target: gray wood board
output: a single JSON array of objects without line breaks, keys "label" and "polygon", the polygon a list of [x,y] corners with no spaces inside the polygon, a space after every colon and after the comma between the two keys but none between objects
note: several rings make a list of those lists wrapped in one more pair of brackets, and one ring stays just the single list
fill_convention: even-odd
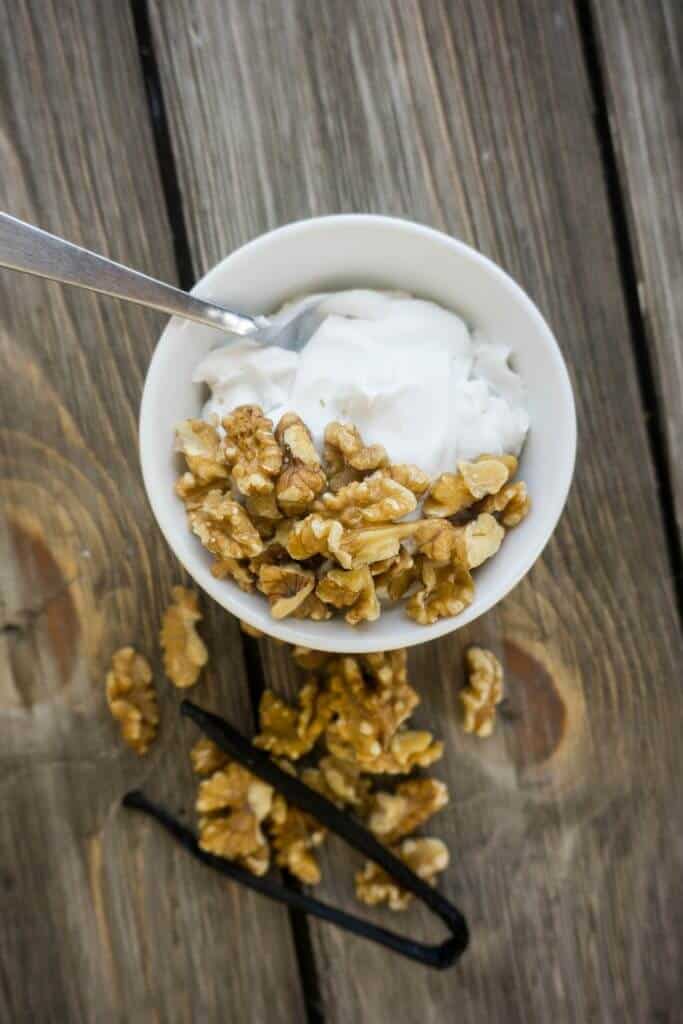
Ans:
[{"label": "gray wood board", "polygon": [[677,0],[602,0],[593,3],[612,137],[625,197],[636,266],[638,297],[651,352],[659,412],[664,429],[678,528],[683,539],[683,100],[683,5]]},{"label": "gray wood board", "polygon": [[[162,677],[156,634],[171,584],[182,579],[147,508],[137,457],[137,414],[145,368],[164,319],[138,309],[0,271],[0,573],[0,699],[2,820],[0,830],[0,1016],[3,1021],[188,1021],[225,1019],[292,1022],[303,1014],[287,912],[220,881],[187,858],[155,825],[118,807],[123,792],[137,784],[176,807],[190,812],[194,789],[187,757],[193,730],[178,726],[177,693]],[[79,1],[0,3],[0,30],[5,45],[0,80],[1,208],[160,277],[174,280],[173,257],[128,4],[94,4]],[[160,739],[144,761],[124,747],[106,706],[103,678],[113,649],[132,643],[154,663],[162,714]],[[238,626],[214,607],[203,624],[213,652],[211,670],[195,692],[200,702],[222,709],[248,729],[251,715]]]},{"label": "gray wood board", "polygon": [[[167,5],[155,0],[150,8],[194,260],[201,272],[237,245],[266,229],[305,216],[341,211],[366,211],[411,217],[454,233],[500,262],[528,290],[557,332],[575,384],[581,435],[576,477],[564,519],[541,561],[499,609],[460,634],[410,653],[413,675],[424,699],[418,717],[446,739],[446,756],[435,772],[449,781],[453,801],[429,830],[448,839],[454,857],[443,888],[466,909],[473,928],[473,946],[458,969],[437,976],[324,926],[311,928],[327,1021],[641,1020],[670,1012],[680,994],[681,920],[681,747],[680,634],[592,113],[592,104],[573,9],[569,2],[455,2],[292,0]],[[463,736],[455,722],[455,692],[462,680],[462,647],[473,640],[493,643],[504,654],[509,678],[509,713],[488,743]],[[330,846],[322,894],[351,904],[350,864]],[[267,676],[285,693],[295,686],[285,651],[263,641]],[[406,918],[381,918],[395,925],[427,927],[418,911]]]}]

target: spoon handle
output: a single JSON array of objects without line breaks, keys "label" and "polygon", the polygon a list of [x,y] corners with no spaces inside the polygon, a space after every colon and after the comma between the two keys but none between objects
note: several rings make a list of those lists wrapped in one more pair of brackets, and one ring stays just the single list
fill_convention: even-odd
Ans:
[{"label": "spoon handle", "polygon": [[46,232],[4,213],[0,213],[0,266],[69,284],[156,309],[165,313],[188,319],[239,335],[251,335],[261,324],[261,320],[238,314],[147,276]]}]

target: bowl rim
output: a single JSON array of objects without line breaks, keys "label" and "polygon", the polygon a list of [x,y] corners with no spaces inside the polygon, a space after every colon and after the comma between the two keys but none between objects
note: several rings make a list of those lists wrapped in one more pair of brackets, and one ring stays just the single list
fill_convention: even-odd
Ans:
[{"label": "bowl rim", "polygon": [[[402,232],[407,231],[449,246],[493,276],[516,298],[535,325],[548,349],[563,397],[567,436],[563,452],[566,469],[563,486],[556,492],[556,508],[554,518],[545,533],[536,537],[518,568],[502,586],[494,586],[474,615],[468,615],[469,608],[460,616],[446,617],[429,626],[420,626],[406,618],[404,634],[399,628],[395,648],[415,646],[443,636],[473,622],[505,598],[531,569],[552,537],[565,506],[574,475],[577,444],[576,407],[570,377],[559,345],[549,325],[532,299],[510,275],[491,259],[461,240],[435,228],[404,218],[366,213],[341,213],[301,219],[287,223],[257,236],[234,249],[206,271],[190,290],[192,295],[217,297],[211,289],[211,280],[237,255],[252,254],[285,236],[311,232],[341,224],[354,224]],[[151,403],[156,364],[161,360],[164,340],[167,334],[186,321],[171,316],[159,337],[146,371],[140,408],[138,438],[143,480],[147,496],[156,522],[172,552],[194,582],[228,612],[257,629],[264,631],[262,620],[250,615],[249,607],[236,609],[232,596],[242,600],[253,596],[224,586],[225,581],[216,579],[214,587],[198,579],[195,571],[177,552],[171,534],[159,512],[163,500],[152,482],[145,454],[145,439],[152,420]],[[322,636],[315,649],[337,653],[369,653],[378,649],[370,625],[367,630],[351,627],[336,643]],[[270,619],[267,635],[289,643],[313,647],[306,620],[286,619],[280,620]],[[388,648],[384,639],[381,647]]]}]

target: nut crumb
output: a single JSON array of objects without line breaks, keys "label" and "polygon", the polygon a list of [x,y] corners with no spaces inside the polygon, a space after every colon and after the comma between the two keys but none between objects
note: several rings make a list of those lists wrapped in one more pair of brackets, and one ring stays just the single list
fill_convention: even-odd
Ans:
[{"label": "nut crumb", "polygon": [[172,603],[167,609],[163,617],[160,639],[164,655],[164,669],[167,676],[176,687],[183,688],[189,687],[196,683],[202,667],[208,662],[208,651],[196,628],[196,623],[202,619],[197,594],[181,586],[172,587]]},{"label": "nut crumb", "polygon": [[117,650],[112,657],[111,668],[106,677],[106,692],[107,700],[112,716],[118,721],[123,740],[139,755],[144,755],[155,737],[159,720],[158,706],[150,665],[144,657],[129,646]]}]

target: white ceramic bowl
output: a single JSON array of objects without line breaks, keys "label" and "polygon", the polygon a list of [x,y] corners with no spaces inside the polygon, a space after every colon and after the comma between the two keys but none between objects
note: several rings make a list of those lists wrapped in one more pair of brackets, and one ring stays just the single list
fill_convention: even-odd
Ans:
[{"label": "white ceramic bowl", "polygon": [[514,364],[526,384],[531,430],[521,458],[520,477],[526,481],[534,504],[530,516],[507,536],[498,555],[475,572],[475,600],[463,614],[423,627],[412,622],[401,606],[385,610],[378,621],[351,628],[342,618],[323,622],[272,619],[263,595],[245,593],[230,581],[212,578],[209,556],[188,529],[183,507],[172,490],[181,465],[173,450],[175,424],[185,418],[198,416],[203,398],[201,387],[191,383],[193,369],[202,356],[220,341],[216,330],[173,318],[159,340],[146,377],[140,416],[140,448],[144,480],[153,512],[169,545],[195,582],[227,610],[265,633],[291,643],[342,653],[394,649],[425,642],[470,623],[503,598],[533,565],[553,532],[565,502],[573,472],[576,442],[575,408],[568,373],[555,338],[537,308],[519,286],[495,264],[461,242],[429,228],[406,221],[370,215],[338,215],[293,223],[253,240],[221,261],[194,287],[194,293],[250,313],[272,312],[289,298],[309,292],[355,287],[400,289],[450,307],[492,339],[504,341],[514,351]]}]

